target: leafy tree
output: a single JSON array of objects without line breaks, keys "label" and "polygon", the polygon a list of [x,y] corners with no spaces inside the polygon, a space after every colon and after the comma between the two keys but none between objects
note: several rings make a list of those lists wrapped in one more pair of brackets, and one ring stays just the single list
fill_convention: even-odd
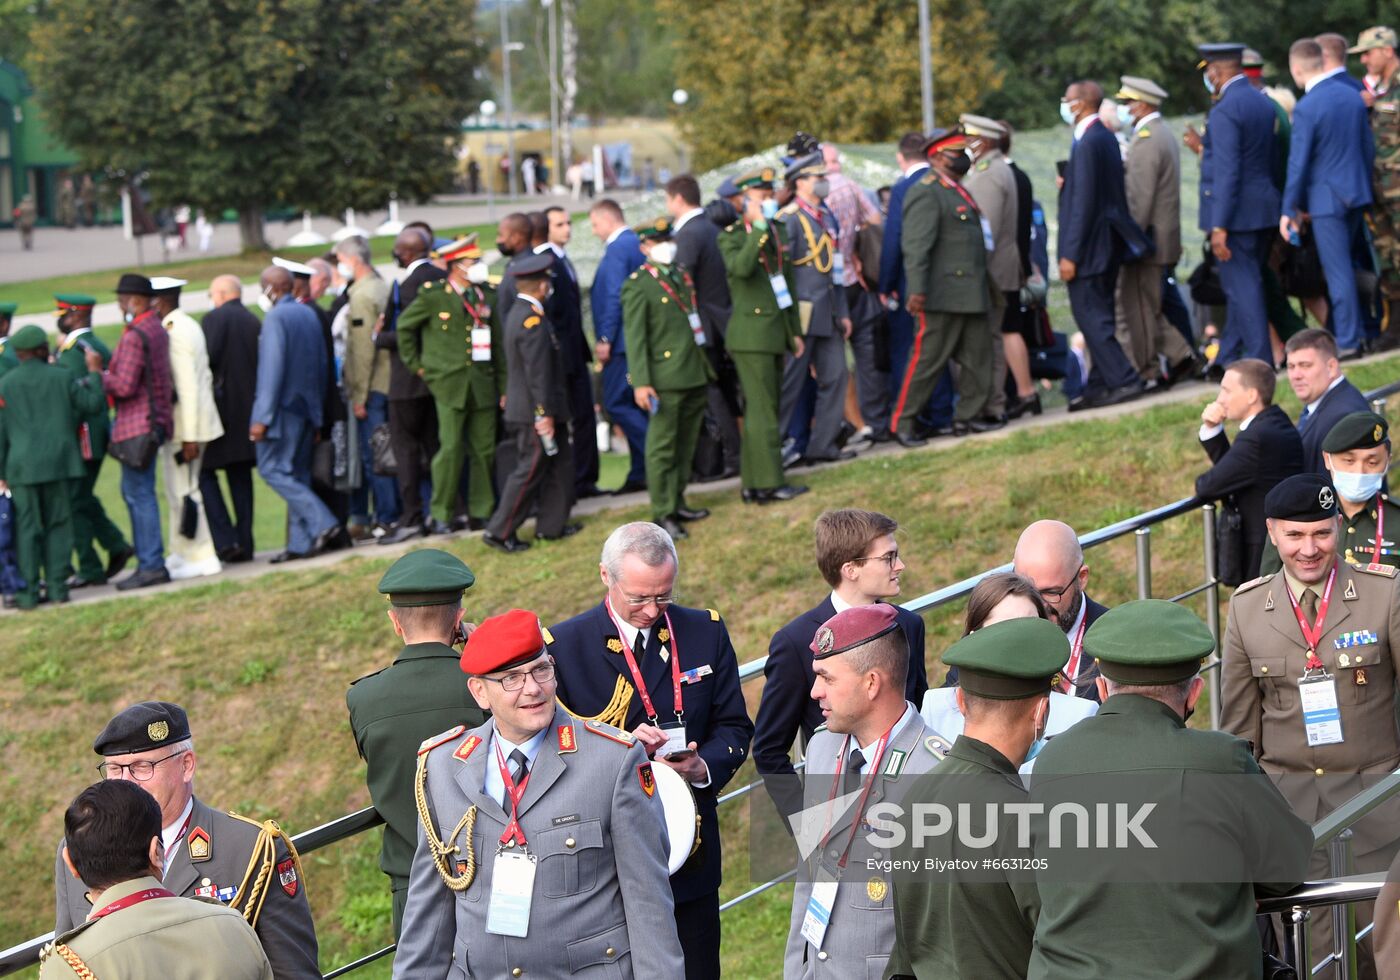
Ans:
[{"label": "leafy tree", "polygon": [[[762,18],[754,17],[751,3],[734,0],[697,4],[690,0],[662,0],[658,8],[675,27],[676,82],[693,96],[677,120],[694,146],[699,165],[708,166],[787,140],[798,128],[835,141],[871,142],[892,140],[921,122],[920,70],[916,5],[902,0],[871,0],[862,4],[836,0],[769,0]],[[993,66],[994,32],[980,1],[933,0],[931,25],[937,120],[943,123],[972,108],[1000,83],[1000,72]]]},{"label": "leafy tree", "polygon": [[31,61],[38,90],[59,136],[83,157],[84,165],[120,176],[142,174],[156,204],[184,203],[210,211],[237,210],[245,249],[265,247],[261,214],[275,205],[328,213],[381,206],[390,195],[422,200],[443,186],[453,166],[453,140],[474,99],[473,67],[480,55],[473,34],[471,0],[418,0],[410,4],[385,4],[370,0],[342,0],[331,9],[317,0],[191,0],[157,6],[141,0],[48,0],[43,29],[34,32]]}]

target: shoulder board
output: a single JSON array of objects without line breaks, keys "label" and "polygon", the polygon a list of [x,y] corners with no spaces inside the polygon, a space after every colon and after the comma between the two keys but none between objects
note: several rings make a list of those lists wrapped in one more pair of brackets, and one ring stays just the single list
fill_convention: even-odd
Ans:
[{"label": "shoulder board", "polygon": [[1389,578],[1394,578],[1400,570],[1393,566],[1381,563],[1370,563],[1368,564],[1354,564],[1350,566],[1358,571]]},{"label": "shoulder board", "polygon": [[424,754],[444,743],[463,734],[466,730],[465,725],[459,725],[448,731],[428,739],[421,743],[418,753],[420,755]]},{"label": "shoulder board", "polygon": [[951,750],[951,743],[942,737],[936,734],[930,734],[925,738],[923,743],[925,748],[936,758],[941,761],[945,758],[947,753]]},{"label": "shoulder board", "polygon": [[737,223],[732,223],[723,229],[726,232],[731,232],[737,227]]},{"label": "shoulder board", "polygon": [[352,681],[350,686],[352,687],[362,681],[377,676],[389,668],[386,667],[381,669],[359,677]]},{"label": "shoulder board", "polygon": [[709,615],[712,622],[719,622],[721,618],[717,610],[713,609],[706,609]]},{"label": "shoulder board", "polygon": [[1149,128],[1145,127],[1138,132],[1139,137],[1145,139],[1151,137],[1151,132]]},{"label": "shoulder board", "polygon": [[985,171],[989,169],[990,165],[990,161],[986,160],[982,160],[977,163],[976,168],[979,171]]},{"label": "shoulder board", "polygon": [[938,182],[938,175],[931,170],[918,182],[922,184],[931,185]]},{"label": "shoulder board", "polygon": [[794,197],[794,200],[789,202],[788,204],[776,212],[776,217],[786,217],[797,213],[798,208]]},{"label": "shoulder board", "polygon": [[524,320],[522,325],[524,329],[531,329],[536,326],[541,322],[541,318],[537,315],[531,315]]},{"label": "shoulder board", "polygon": [[1235,595],[1240,595],[1254,588],[1271,580],[1274,573],[1268,575],[1262,576],[1242,584],[1235,590]]},{"label": "shoulder board", "polygon": [[636,742],[636,737],[625,731],[598,721],[590,720],[584,723],[585,729],[595,734],[630,747]]},{"label": "shoulder board", "polygon": [[542,637],[547,645],[554,643],[555,639],[548,628],[541,626]]}]

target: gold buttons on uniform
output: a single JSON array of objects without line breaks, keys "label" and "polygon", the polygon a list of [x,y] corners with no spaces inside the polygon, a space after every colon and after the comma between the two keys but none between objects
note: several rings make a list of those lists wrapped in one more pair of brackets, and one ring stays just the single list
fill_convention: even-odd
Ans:
[{"label": "gold buttons on uniform", "polygon": [[662,298],[661,296],[661,303],[666,305],[669,301],[667,297],[663,296]]},{"label": "gold buttons on uniform", "polygon": [[755,308],[754,311],[755,314],[761,314],[761,311],[762,312],[760,308]]},{"label": "gold buttons on uniform", "polygon": [[1269,669],[1266,665],[1261,667],[1261,673],[1266,674],[1268,673]]},{"label": "gold buttons on uniform", "polygon": [[566,839],[564,843],[567,848],[572,848],[576,846],[576,842],[574,838],[571,837]]},{"label": "gold buttons on uniform", "polygon": [[1315,775],[1320,776],[1324,775],[1324,768],[1317,768],[1315,771]]},{"label": "gold buttons on uniform", "polygon": [[671,356],[671,352],[668,350],[663,352],[663,358],[668,360]]},{"label": "gold buttons on uniform", "polygon": [[522,968],[517,967],[512,969],[511,974],[514,977],[518,977],[522,976],[523,972]]},{"label": "gold buttons on uniform", "polygon": [[605,950],[605,955],[608,957],[612,957],[616,955],[616,951],[614,947],[610,947]]},{"label": "gold buttons on uniform", "polygon": [[1347,529],[1347,533],[1349,534],[1353,534],[1356,528],[1352,527],[1348,527]]}]

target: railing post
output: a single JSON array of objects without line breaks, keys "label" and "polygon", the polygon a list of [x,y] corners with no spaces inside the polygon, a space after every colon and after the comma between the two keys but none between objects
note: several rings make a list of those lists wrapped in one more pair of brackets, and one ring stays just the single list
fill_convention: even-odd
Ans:
[{"label": "railing post", "polygon": [[1300,979],[1311,977],[1308,925],[1311,910],[1296,906],[1283,916],[1284,946],[1285,955],[1291,957],[1291,963]]},{"label": "railing post", "polygon": [[1135,531],[1135,541],[1137,576],[1137,592],[1139,600],[1151,598],[1152,591],[1151,580],[1151,526],[1139,528]]},{"label": "railing post", "polygon": [[[1222,659],[1220,621],[1219,612],[1219,586],[1217,577],[1216,542],[1216,513],[1214,505],[1207,503],[1201,509],[1203,524],[1203,559],[1206,588],[1206,623],[1214,639],[1217,661]],[[1219,731],[1221,715],[1221,667],[1209,672],[1211,729]]]},{"label": "railing post", "polygon": [[[1352,967],[1355,962],[1355,920],[1353,906],[1345,902],[1332,905],[1329,910],[1333,933],[1333,961],[1336,967],[1335,976],[1340,980],[1352,980]],[[1328,843],[1329,866],[1332,878],[1336,879],[1351,874],[1353,831],[1349,828],[1342,831]]]},{"label": "railing post", "polygon": [[1372,411],[1384,417],[1386,414],[1385,410],[1387,403],[1387,399],[1383,397],[1381,398],[1375,398],[1370,401]]}]

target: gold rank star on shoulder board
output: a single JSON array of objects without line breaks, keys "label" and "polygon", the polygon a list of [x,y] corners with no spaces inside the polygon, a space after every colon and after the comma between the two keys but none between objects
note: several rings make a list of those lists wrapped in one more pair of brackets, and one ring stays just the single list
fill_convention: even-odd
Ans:
[{"label": "gold rank star on shoulder board", "polygon": [[522,325],[524,329],[531,329],[538,325],[541,321],[540,317],[536,315],[531,315],[524,320]]}]

